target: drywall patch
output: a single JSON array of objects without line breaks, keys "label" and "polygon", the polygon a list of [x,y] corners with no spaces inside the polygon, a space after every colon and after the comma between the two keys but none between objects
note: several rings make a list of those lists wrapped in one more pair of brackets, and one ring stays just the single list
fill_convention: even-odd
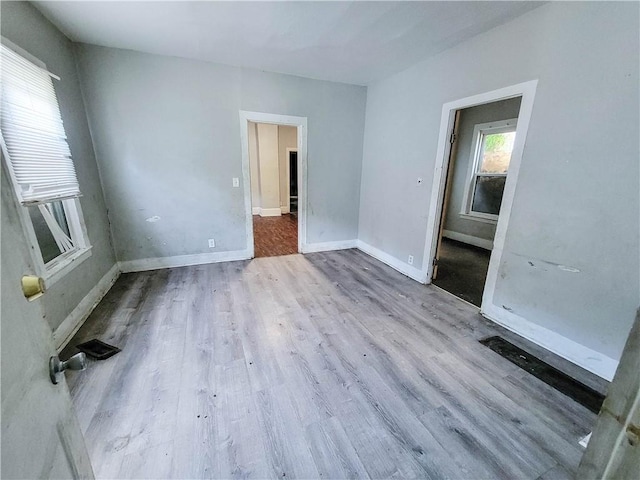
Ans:
[{"label": "drywall patch", "polygon": [[153,216],[148,218],[147,217],[146,221],[152,223],[159,221],[162,218],[159,216]]}]

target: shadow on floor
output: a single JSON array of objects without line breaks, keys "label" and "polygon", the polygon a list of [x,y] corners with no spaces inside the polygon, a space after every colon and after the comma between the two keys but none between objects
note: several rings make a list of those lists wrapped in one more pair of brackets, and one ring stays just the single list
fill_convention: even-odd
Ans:
[{"label": "shadow on floor", "polygon": [[480,307],[490,258],[490,251],[443,237],[438,265],[438,275],[433,284],[455,295],[460,298]]}]

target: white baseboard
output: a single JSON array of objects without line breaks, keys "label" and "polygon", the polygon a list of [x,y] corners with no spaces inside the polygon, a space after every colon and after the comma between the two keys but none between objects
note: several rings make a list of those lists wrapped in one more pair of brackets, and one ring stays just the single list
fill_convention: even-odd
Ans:
[{"label": "white baseboard", "polygon": [[84,323],[91,313],[113,285],[120,275],[119,265],[116,263],[100,280],[89,292],[74,309],[64,320],[53,333],[53,337],[56,349],[59,353],[67,344]]},{"label": "white baseboard", "polygon": [[401,273],[421,283],[426,283],[426,273],[404,262],[403,262],[381,250],[366,243],[361,240],[357,240],[357,248],[367,254],[390,266]]},{"label": "white baseboard", "polygon": [[307,244],[302,246],[302,253],[309,253],[329,251],[349,249],[357,247],[357,240],[345,240],[341,241],[324,242]]},{"label": "white baseboard", "polygon": [[469,235],[449,230],[443,230],[443,237],[444,237],[464,243],[479,247],[488,250],[493,250],[493,241]]},{"label": "white baseboard", "polygon": [[119,262],[120,268],[123,273],[144,271],[160,269],[222,262],[242,260],[246,260],[251,258],[251,252],[248,250],[233,251],[206,253],[168,257],[149,258]]},{"label": "white baseboard", "polygon": [[490,304],[487,309],[483,308],[481,312],[486,318],[573,363],[609,381],[612,380],[619,362],[544,327],[536,324],[496,305]]},{"label": "white baseboard", "polygon": [[252,207],[252,215],[260,215],[261,208],[259,207]]},{"label": "white baseboard", "polygon": [[290,207],[288,206],[281,206],[280,209],[282,214],[289,214],[290,212]]},{"label": "white baseboard", "polygon": [[263,217],[278,216],[282,214],[280,207],[276,207],[278,208],[261,208],[260,211],[259,215]]}]

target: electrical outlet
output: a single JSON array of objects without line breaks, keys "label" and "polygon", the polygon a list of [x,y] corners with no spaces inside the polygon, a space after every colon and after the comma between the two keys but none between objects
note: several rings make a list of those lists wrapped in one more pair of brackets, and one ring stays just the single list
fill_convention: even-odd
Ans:
[{"label": "electrical outlet", "polygon": [[215,240],[213,239],[208,239],[208,244],[209,248],[215,248]]},{"label": "electrical outlet", "polygon": [[235,177],[232,179],[233,183],[233,187],[239,187],[239,178]]},{"label": "electrical outlet", "polygon": [[408,264],[411,265],[413,264],[414,257],[411,255],[409,255],[408,258]]}]

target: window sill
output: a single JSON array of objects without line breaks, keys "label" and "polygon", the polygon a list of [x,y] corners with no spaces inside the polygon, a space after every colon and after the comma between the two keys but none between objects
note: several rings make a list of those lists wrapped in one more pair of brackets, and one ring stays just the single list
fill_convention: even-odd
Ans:
[{"label": "window sill", "polygon": [[463,219],[471,220],[494,225],[497,224],[497,220],[498,218],[496,215],[495,218],[481,216],[467,213],[459,213],[460,217],[465,218]]},{"label": "window sill", "polygon": [[67,255],[63,255],[49,263],[46,267],[46,272],[44,278],[45,287],[49,288],[92,255],[92,247],[91,246],[74,251]]}]

